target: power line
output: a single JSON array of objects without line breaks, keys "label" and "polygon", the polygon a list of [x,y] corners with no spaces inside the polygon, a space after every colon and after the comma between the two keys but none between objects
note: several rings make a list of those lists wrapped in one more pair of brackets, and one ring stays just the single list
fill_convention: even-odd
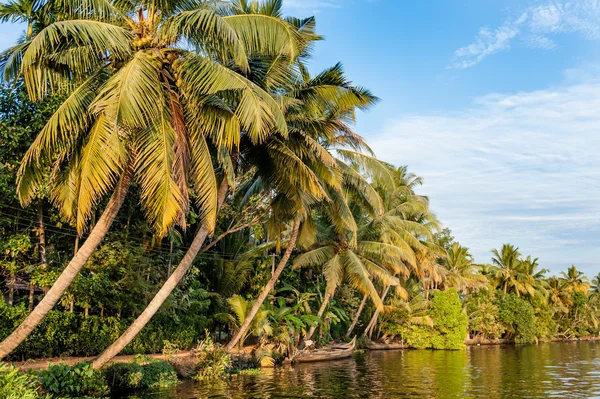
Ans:
[{"label": "power line", "polygon": [[[219,256],[224,260],[229,261],[234,261],[242,254],[222,251],[214,251],[214,250],[209,253],[198,253],[195,258],[214,259],[215,254]],[[170,248],[149,246],[148,243],[138,239],[128,238],[128,240],[141,245],[146,252],[154,253],[164,255],[172,255]],[[45,226],[45,229],[53,233],[70,236],[74,238],[77,237],[75,230],[66,229],[54,226]],[[0,220],[3,220],[7,222],[14,222],[14,219],[19,217],[1,212],[0,213]],[[173,246],[173,252],[178,251],[186,252],[190,247],[177,247]],[[85,235],[79,238],[86,239]]]}]

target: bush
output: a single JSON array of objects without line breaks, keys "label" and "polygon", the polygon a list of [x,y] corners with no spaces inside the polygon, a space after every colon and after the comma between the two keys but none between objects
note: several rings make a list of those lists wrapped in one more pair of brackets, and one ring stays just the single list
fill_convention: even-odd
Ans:
[{"label": "bush", "polygon": [[468,326],[468,320],[467,316],[462,310],[460,299],[456,290],[452,289],[435,294],[432,301],[431,314],[437,334],[434,335],[432,345],[434,349],[461,349],[465,346],[464,342]]},{"label": "bush", "polygon": [[49,393],[57,396],[68,397],[80,397],[84,396],[99,397],[106,396],[109,392],[109,388],[103,375],[100,371],[94,370],[91,363],[83,362],[72,366],[64,364],[52,365],[46,370],[40,372],[40,382],[43,388]]},{"label": "bush", "polygon": [[0,363],[0,398],[7,399],[41,399],[46,396],[39,394],[40,388],[37,378],[29,374],[23,373],[14,367],[4,363]]},{"label": "bush", "polygon": [[534,315],[534,310],[531,304],[515,295],[513,292],[509,294],[503,294],[499,295],[499,314],[501,322],[506,326],[508,331],[512,333],[513,337],[516,342],[527,343],[533,343],[536,339],[536,331]]},{"label": "bush", "polygon": [[[45,318],[29,337],[10,355],[10,359],[19,360],[47,357],[92,356],[100,353],[120,336],[131,323],[128,319],[118,319],[114,317],[89,316],[54,310],[49,312]],[[188,317],[180,318],[170,314],[157,314],[138,336],[123,350],[123,354],[136,354],[161,353],[165,342],[182,349],[191,349],[203,334],[206,318],[201,315],[194,318]],[[26,307],[22,304],[8,308],[0,299],[0,340],[5,339],[24,319],[28,313]]]},{"label": "bush", "polygon": [[113,391],[127,390],[140,388],[143,376],[142,366],[136,363],[113,363],[107,367],[104,371],[105,378],[112,392]]},{"label": "bush", "polygon": [[223,376],[232,363],[230,355],[224,351],[223,347],[217,343],[214,343],[211,337],[207,333],[207,337],[203,341],[202,340],[194,351],[194,356],[197,367],[196,365],[195,379],[210,379],[219,378]]},{"label": "bush", "polygon": [[149,363],[142,365],[142,377],[140,381],[140,388],[160,388],[167,387],[178,384],[179,382],[177,375],[172,365],[166,361],[158,360],[154,360]]}]

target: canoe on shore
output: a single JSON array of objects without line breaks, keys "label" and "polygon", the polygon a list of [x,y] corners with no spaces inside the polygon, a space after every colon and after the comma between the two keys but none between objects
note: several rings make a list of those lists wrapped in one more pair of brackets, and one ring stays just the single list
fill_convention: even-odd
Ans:
[{"label": "canoe on shore", "polygon": [[370,342],[366,344],[367,349],[372,350],[390,350],[403,349],[407,349],[410,347],[405,343],[382,343]]},{"label": "canoe on shore", "polygon": [[352,356],[356,342],[356,337],[348,344],[331,346],[331,347],[314,350],[303,350],[296,355],[293,360],[297,363],[303,363],[327,361],[347,358]]}]

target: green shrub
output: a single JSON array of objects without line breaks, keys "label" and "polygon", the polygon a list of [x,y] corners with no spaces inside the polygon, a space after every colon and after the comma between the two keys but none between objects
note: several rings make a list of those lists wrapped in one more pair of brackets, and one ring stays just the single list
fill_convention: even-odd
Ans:
[{"label": "green shrub", "polygon": [[0,363],[0,398],[5,399],[41,399],[46,396],[39,394],[40,388],[38,380],[30,374],[22,373],[16,368],[5,363]]},{"label": "green shrub", "polygon": [[155,360],[142,366],[142,377],[140,383],[140,388],[161,388],[176,385],[179,381],[176,373],[172,365],[165,361],[159,360]]},{"label": "green shrub", "polygon": [[[83,315],[54,310],[49,312],[45,318],[29,337],[10,355],[10,359],[19,360],[47,357],[92,356],[100,353],[124,332],[127,326],[131,324],[131,320],[91,315],[87,317]],[[205,316],[201,315],[194,317],[188,316],[180,318],[170,314],[157,314],[138,336],[123,350],[123,354],[136,354],[161,353],[165,346],[165,342],[169,342],[172,347],[177,347],[183,350],[192,348],[203,334],[206,321]],[[28,313],[26,307],[22,304],[10,308],[0,301],[0,340],[5,339],[24,319]]]},{"label": "green shrub", "polygon": [[56,396],[69,397],[82,397],[86,396],[97,397],[104,397],[109,393],[109,389],[102,373],[98,370],[94,370],[91,363],[83,362],[72,366],[64,364],[52,365],[46,370],[40,372],[40,381],[42,386],[47,392]]},{"label": "green shrub", "polygon": [[499,314],[501,322],[505,325],[508,331],[512,334],[512,338],[517,342],[526,343],[533,343],[536,339],[536,331],[534,315],[534,309],[530,303],[518,297],[513,293],[508,294],[499,294]]},{"label": "green shrub", "polygon": [[468,317],[462,310],[462,306],[456,289],[453,288],[446,291],[436,293],[432,300],[432,304],[430,313],[433,320],[435,329],[437,334],[434,334],[432,341],[432,347],[435,349],[463,349],[465,345],[464,342],[468,326]]},{"label": "green shrub", "polygon": [[194,351],[195,372],[194,379],[213,379],[222,377],[226,373],[227,369],[231,367],[232,363],[231,356],[225,352],[222,346],[217,343],[214,343],[211,337],[207,334],[206,338],[198,344],[197,348]]},{"label": "green shrub", "polygon": [[114,363],[108,366],[104,371],[105,378],[111,390],[112,391],[116,391],[134,389],[140,388],[142,383],[143,373],[142,366],[136,363],[133,362],[129,363]]}]

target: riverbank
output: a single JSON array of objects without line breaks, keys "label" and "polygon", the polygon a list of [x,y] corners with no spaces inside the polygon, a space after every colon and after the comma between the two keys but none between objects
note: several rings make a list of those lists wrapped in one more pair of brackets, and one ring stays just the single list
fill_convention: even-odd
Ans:
[{"label": "riverbank", "polygon": [[[88,357],[58,357],[38,359],[33,359],[25,361],[13,362],[8,362],[23,371],[45,369],[52,365],[60,364],[64,364],[72,366],[78,363],[95,360],[94,356]],[[467,346],[515,345],[515,343],[502,339],[493,339],[473,338],[464,341]],[[365,349],[374,351],[385,350],[398,350],[413,349],[404,343],[379,343],[373,342],[366,345]],[[192,351],[183,351],[175,354],[159,354],[143,355],[154,359],[163,360],[180,359],[184,359],[192,355]],[[555,343],[566,342],[600,342],[600,336],[590,336],[592,337],[554,338],[549,341]],[[133,361],[137,355],[122,355],[114,358],[111,362],[124,363]],[[255,347],[247,346],[238,352],[231,355],[235,357],[241,355],[249,356]]]}]

